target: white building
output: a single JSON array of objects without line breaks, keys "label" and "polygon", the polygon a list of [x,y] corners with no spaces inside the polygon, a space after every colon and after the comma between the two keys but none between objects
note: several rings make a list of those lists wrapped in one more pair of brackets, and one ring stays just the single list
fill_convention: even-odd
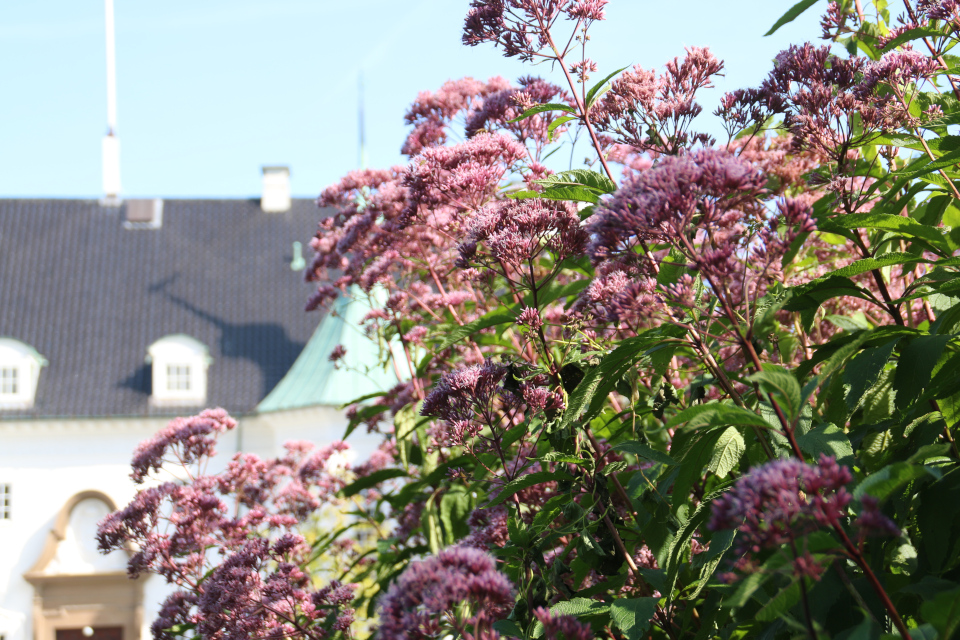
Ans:
[{"label": "white building", "polygon": [[165,425],[171,416],[192,414],[205,407],[222,406],[240,421],[240,427],[221,441],[221,459],[239,450],[274,456],[286,440],[303,439],[322,443],[341,437],[347,422],[337,406],[367,391],[392,386],[395,379],[379,370],[371,377],[332,368],[327,355],[342,342],[354,358],[371,348],[355,327],[364,310],[344,303],[317,327],[319,316],[302,311],[313,285],[303,282],[303,244],[311,237],[321,214],[310,201],[288,199],[286,207],[271,196],[267,207],[253,200],[126,200],[0,200],[0,640],[143,640],[167,588],[156,578],[129,581],[122,552],[106,558],[96,553],[93,535],[98,520],[133,497],[135,489],[128,476],[133,447]]}]

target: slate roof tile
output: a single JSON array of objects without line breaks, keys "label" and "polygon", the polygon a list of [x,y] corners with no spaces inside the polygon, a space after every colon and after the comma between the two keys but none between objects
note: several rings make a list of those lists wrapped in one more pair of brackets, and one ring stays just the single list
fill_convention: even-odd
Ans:
[{"label": "slate roof tile", "polygon": [[24,415],[36,417],[125,416],[184,413],[184,408],[158,408],[150,406],[150,369],[145,360],[148,345],[168,334],[185,333],[208,345],[213,361],[209,371],[207,406],[221,406],[238,415],[252,411],[289,370],[321,318],[302,311],[313,286],[290,268],[295,240],[306,246],[322,214],[311,200],[295,199],[290,212],[271,214],[261,212],[258,200],[164,200],[161,229],[124,229],[122,208],[101,206],[96,200],[40,199],[0,199],[0,334],[31,345],[50,362],[41,372],[35,406],[30,410],[0,412],[0,419]]}]

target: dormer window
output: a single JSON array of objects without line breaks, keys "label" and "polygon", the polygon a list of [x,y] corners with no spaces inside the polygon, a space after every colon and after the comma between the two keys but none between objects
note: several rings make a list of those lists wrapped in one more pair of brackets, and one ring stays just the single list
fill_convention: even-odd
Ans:
[{"label": "dormer window", "polygon": [[207,389],[207,370],[212,361],[207,347],[202,343],[189,336],[178,334],[164,337],[152,344],[148,350],[147,362],[152,365],[152,390],[151,403],[157,406],[181,406],[202,404],[206,401]]},{"label": "dormer window", "polygon": [[0,396],[15,396],[18,392],[18,385],[19,369],[15,367],[0,367]]},{"label": "dormer window", "polygon": [[172,364],[167,366],[167,390],[171,392],[189,392],[191,389],[191,368],[189,364]]},{"label": "dormer window", "polygon": [[11,338],[0,338],[0,411],[4,410],[27,409],[33,406],[35,398],[40,369],[48,363],[37,351],[27,344]]}]

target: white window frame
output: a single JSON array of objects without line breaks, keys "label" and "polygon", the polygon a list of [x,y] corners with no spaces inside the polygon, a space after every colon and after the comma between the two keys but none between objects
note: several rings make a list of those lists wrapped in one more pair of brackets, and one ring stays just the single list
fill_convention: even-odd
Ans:
[{"label": "white window frame", "polygon": [[168,392],[175,393],[186,393],[190,391],[193,385],[192,366],[187,363],[168,363],[166,366],[166,387]]},{"label": "white window frame", "polygon": [[22,387],[22,382],[20,382],[20,368],[12,365],[0,365],[0,396],[14,396],[18,395],[19,388]]},{"label": "white window frame", "polygon": [[[207,394],[207,369],[212,362],[207,346],[195,339],[182,333],[162,337],[148,348],[147,362],[151,364],[152,382],[151,403],[155,406],[188,406],[205,404]],[[184,387],[174,383],[174,376],[186,377],[188,384]]]},{"label": "white window frame", "polygon": [[8,521],[12,519],[12,485],[9,483],[4,483],[0,482],[0,522],[4,521]]},{"label": "white window frame", "polygon": [[49,363],[30,345],[9,337],[0,337],[0,411],[30,409],[34,404],[41,369]]}]

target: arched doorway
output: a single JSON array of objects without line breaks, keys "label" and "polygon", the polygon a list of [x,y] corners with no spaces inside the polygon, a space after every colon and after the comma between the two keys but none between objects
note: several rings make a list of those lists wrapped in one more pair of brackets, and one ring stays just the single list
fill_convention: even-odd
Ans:
[{"label": "arched doorway", "polygon": [[106,495],[98,491],[84,491],[70,498],[59,513],[39,559],[23,577],[35,588],[33,619],[33,640],[139,640],[141,630],[143,589],[141,581],[128,579],[125,568],[127,557],[122,551],[103,556],[96,550],[96,524],[105,516],[116,509],[114,502]]}]

